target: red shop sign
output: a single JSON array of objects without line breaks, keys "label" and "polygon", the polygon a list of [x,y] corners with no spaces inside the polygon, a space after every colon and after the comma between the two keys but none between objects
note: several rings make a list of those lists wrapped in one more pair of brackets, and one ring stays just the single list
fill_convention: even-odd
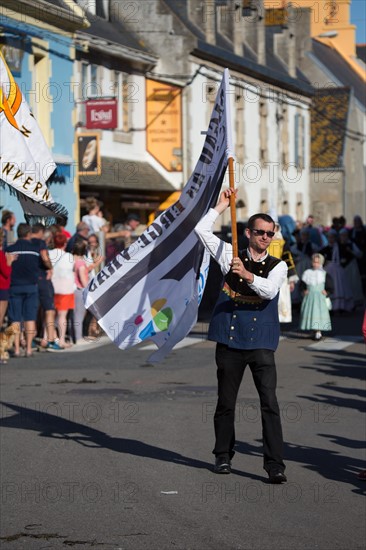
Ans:
[{"label": "red shop sign", "polygon": [[118,127],[117,116],[117,99],[99,99],[97,100],[88,100],[86,103],[86,127],[89,129],[114,129]]}]

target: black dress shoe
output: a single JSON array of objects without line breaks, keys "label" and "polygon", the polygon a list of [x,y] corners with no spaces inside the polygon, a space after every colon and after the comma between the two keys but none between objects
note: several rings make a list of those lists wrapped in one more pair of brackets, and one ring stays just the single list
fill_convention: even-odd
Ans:
[{"label": "black dress shoe", "polygon": [[287,479],[284,473],[280,470],[273,470],[269,472],[269,482],[272,484],[279,484],[287,482]]},{"label": "black dress shoe", "polygon": [[231,465],[230,460],[226,457],[217,457],[215,461],[214,472],[220,474],[230,474],[231,472]]}]

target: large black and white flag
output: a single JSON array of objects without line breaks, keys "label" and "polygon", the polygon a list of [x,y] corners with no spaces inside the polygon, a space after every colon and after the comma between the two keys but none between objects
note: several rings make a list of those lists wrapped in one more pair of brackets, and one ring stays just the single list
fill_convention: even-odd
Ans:
[{"label": "large black and white flag", "polygon": [[228,98],[229,74],[226,68],[217,94],[202,152],[193,173],[181,192],[179,200],[159,216],[130,247],[124,250],[100,271],[84,291],[85,305],[105,332],[122,350],[147,340],[152,340],[159,348],[149,359],[150,363],[160,361],[173,349],[174,345],[184,338],[196,323],[198,309],[207,278],[209,263],[209,256],[203,253],[203,247],[194,233],[195,226],[209,208],[215,205],[222,185],[229,157],[232,153]]},{"label": "large black and white flag", "polygon": [[50,152],[39,127],[34,117],[1,52],[0,53],[0,183],[5,182],[11,189],[15,190],[24,212],[26,220],[30,223],[40,221],[48,225],[57,222],[66,222],[68,213],[63,206],[54,202],[46,183],[56,167]]}]

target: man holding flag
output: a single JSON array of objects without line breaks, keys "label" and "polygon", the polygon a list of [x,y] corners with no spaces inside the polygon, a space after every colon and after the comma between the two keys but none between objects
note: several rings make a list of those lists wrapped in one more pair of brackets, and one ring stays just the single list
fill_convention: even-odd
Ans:
[{"label": "man holding flag", "polygon": [[194,230],[207,250],[219,264],[225,278],[223,287],[216,304],[209,329],[208,338],[217,342],[216,355],[218,386],[218,400],[214,418],[216,440],[213,452],[216,458],[214,471],[219,474],[229,474],[231,470],[231,460],[234,455],[235,435],[234,419],[237,396],[246,365],[249,364],[260,400],[263,434],[264,458],[264,468],[268,474],[270,483],[278,484],[288,481],[284,474],[285,466],[283,460],[283,440],[279,409],[276,396],[276,369],[274,356],[279,340],[280,328],[278,314],[278,297],[281,286],[287,276],[287,266],[285,262],[268,255],[267,249],[274,235],[275,223],[269,215],[260,213],[252,216],[249,220],[245,233],[249,241],[248,249],[240,252],[238,256],[233,254],[233,246],[221,240],[212,233],[212,227],[219,215],[225,211],[235,197],[236,191],[231,187],[221,193],[218,204],[205,215]]},{"label": "man holding flag", "polygon": [[228,97],[229,75],[226,69],[216,98],[201,155],[190,178],[182,190],[179,200],[164,212],[127,248],[110,261],[94,278],[84,292],[85,305],[104,331],[122,350],[147,340],[152,340],[159,348],[149,359],[150,363],[160,361],[173,349],[174,345],[184,338],[196,323],[198,310],[208,274],[209,258],[194,231],[198,222],[211,206],[215,205],[221,189],[231,151],[231,139]]},{"label": "man holding flag", "polygon": [[[276,373],[274,354],[279,338],[279,324],[277,308],[279,290],[287,275],[286,263],[269,256],[266,251],[274,232],[274,222],[268,215],[260,214],[250,218],[246,235],[249,239],[249,249],[243,257],[233,256],[237,243],[234,248],[214,237],[210,229],[217,216],[227,208],[231,198],[233,233],[236,225],[233,181],[233,151],[231,139],[229,93],[229,74],[226,68],[217,95],[200,158],[178,201],[159,216],[132,245],[113,258],[94,278],[83,292],[86,307],[111,339],[123,350],[146,340],[152,340],[159,349],[148,359],[152,362],[160,361],[187,335],[196,322],[198,309],[207,278],[210,254],[204,254],[204,246],[218,260],[227,278],[211,323],[209,337],[217,342],[217,356],[219,371],[219,400],[215,417],[216,443],[214,452],[216,456],[215,471],[219,473],[230,473],[230,460],[234,453],[234,417],[236,397],[246,364],[250,365],[261,400],[264,444],[264,466],[272,483],[281,483],[286,481],[282,456],[282,432],[277,401],[275,393]],[[230,189],[221,193],[219,203],[215,208],[226,170],[229,164]]]}]

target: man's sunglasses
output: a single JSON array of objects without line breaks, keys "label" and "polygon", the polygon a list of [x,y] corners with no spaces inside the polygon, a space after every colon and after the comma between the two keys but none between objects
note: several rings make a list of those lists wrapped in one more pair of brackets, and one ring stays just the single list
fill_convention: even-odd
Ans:
[{"label": "man's sunglasses", "polygon": [[269,238],[273,238],[275,234],[275,232],[271,231],[267,231],[259,229],[249,229],[255,234],[253,235],[259,236],[263,236],[266,234]]}]

